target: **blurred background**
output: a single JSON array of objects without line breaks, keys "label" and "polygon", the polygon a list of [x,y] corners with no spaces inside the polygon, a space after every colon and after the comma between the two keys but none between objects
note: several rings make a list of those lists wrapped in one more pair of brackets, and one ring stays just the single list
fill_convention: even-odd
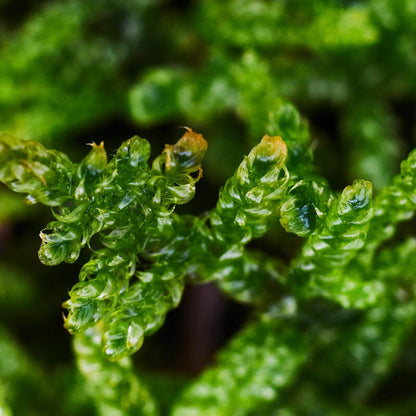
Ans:
[{"label": "blurred background", "polygon": [[[178,141],[185,125],[204,135],[209,144],[202,180],[198,183],[196,198],[177,212],[201,214],[215,205],[220,187],[266,131],[261,120],[271,98],[294,104],[308,123],[318,172],[326,177],[333,190],[339,190],[357,178],[371,179],[377,192],[399,171],[399,163],[416,144],[416,2],[412,0],[316,0],[312,1],[208,0],[62,0],[0,0],[0,130],[65,152],[75,161],[80,161],[88,151],[86,143],[103,141],[110,155],[125,140],[135,134],[150,140],[153,157],[161,152],[165,144]],[[25,205],[22,198],[0,187],[0,379],[15,388],[12,400],[17,414],[52,415],[95,414],[88,399],[74,391],[63,397],[61,392],[73,385],[76,377],[70,336],[62,326],[62,305],[86,257],[76,263],[49,268],[38,261],[39,232],[53,216],[46,207]],[[162,373],[175,376],[167,396],[175,394],[183,382],[196,375],[214,359],[216,351],[241,327],[250,310],[225,298],[214,286],[187,287],[181,306],[169,314],[163,328],[147,340],[139,353],[134,356],[135,364],[155,386]],[[277,222],[270,233],[252,245],[288,262],[300,247],[302,239],[286,234]],[[377,399],[398,400],[416,371],[416,358],[410,347],[416,339],[416,333],[396,365],[394,380],[407,380],[402,385],[396,381],[378,393]],[[49,384],[41,395],[36,389],[39,375],[46,376]]]}]

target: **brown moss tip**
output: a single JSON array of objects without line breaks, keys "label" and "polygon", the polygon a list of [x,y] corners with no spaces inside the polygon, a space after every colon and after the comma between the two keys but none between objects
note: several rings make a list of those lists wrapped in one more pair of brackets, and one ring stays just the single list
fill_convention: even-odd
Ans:
[{"label": "brown moss tip", "polygon": [[94,149],[104,149],[104,141],[101,141],[100,144],[94,143],[96,142],[87,143],[87,146],[91,146]]},{"label": "brown moss tip", "polygon": [[201,134],[196,133],[192,129],[188,127],[183,127],[187,130],[175,145],[175,147],[179,148],[182,150],[188,151],[195,155],[198,155],[198,158],[202,160],[207,150],[208,145],[206,141]]},{"label": "brown moss tip", "polygon": [[280,136],[271,136],[267,134],[263,136],[263,137],[259,145],[254,148],[256,158],[266,161],[272,161],[276,163],[281,166],[285,163],[287,156],[287,146]]},{"label": "brown moss tip", "polygon": [[91,146],[91,150],[81,163],[84,165],[89,166],[93,168],[103,169],[107,163],[107,154],[104,147],[104,143],[103,141],[99,144],[94,143],[96,142],[89,143],[86,145]]}]

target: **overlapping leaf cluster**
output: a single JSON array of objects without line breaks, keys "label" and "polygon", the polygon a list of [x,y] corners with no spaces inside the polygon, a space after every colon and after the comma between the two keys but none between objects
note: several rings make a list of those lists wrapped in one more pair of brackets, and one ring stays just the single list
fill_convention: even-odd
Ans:
[{"label": "overlapping leaf cluster", "polygon": [[[38,256],[43,263],[50,265],[77,260],[82,247],[88,246],[94,253],[81,270],[80,281],[70,291],[70,299],[63,305],[69,310],[64,324],[71,332],[84,335],[77,348],[82,356],[80,366],[100,406],[113,406],[131,400],[124,410],[128,412],[136,407],[134,394],[114,385],[107,394],[98,393],[99,377],[91,360],[99,359],[98,344],[106,355],[124,368],[119,360],[139,349],[145,336],[160,327],[168,310],[179,304],[185,282],[213,281],[232,298],[258,307],[259,319],[237,337],[222,354],[217,369],[210,370],[193,386],[188,389],[174,408],[174,414],[228,414],[233,405],[246,415],[265,404],[278,403],[281,389],[287,390],[305,362],[329,348],[329,354],[352,354],[348,369],[354,382],[363,384],[358,390],[360,406],[368,391],[387,371],[395,356],[391,348],[400,348],[399,340],[405,339],[414,321],[414,281],[410,276],[413,239],[394,250],[384,249],[379,258],[373,255],[388,235],[384,230],[387,226],[392,234],[395,224],[412,216],[416,206],[413,194],[415,175],[414,151],[402,165],[401,174],[373,200],[371,182],[359,180],[338,195],[330,191],[318,176],[296,169],[296,153],[277,136],[266,135],[244,160],[220,192],[217,206],[202,218],[174,214],[175,205],[188,202],[195,194],[195,184],[201,176],[201,162],[206,150],[206,143],[202,136],[189,129],[175,145],[168,145],[149,167],[150,144],[137,136],[124,142],[109,162],[103,145],[92,144],[92,151],[77,165],[61,153],[48,149],[35,142],[21,140],[5,134],[0,137],[1,180],[14,191],[28,194],[29,203],[41,202],[52,207],[55,218],[41,233],[42,243]],[[250,239],[262,236],[281,212],[285,229],[308,237],[302,249],[289,268],[275,259],[244,249]],[[326,319],[312,319],[309,315],[320,314],[314,300],[326,298],[338,325]],[[336,346],[344,324],[350,332],[347,342]],[[285,166],[288,156],[292,158],[294,176]],[[306,327],[307,339],[300,345],[302,325]],[[398,319],[401,315],[409,321],[405,327]],[[116,399],[126,393],[131,399]],[[356,348],[363,349],[359,356],[353,352]],[[310,377],[321,377],[311,369]],[[223,379],[228,380],[225,387],[218,382]],[[326,331],[334,332],[328,341]],[[330,367],[324,375],[331,378]],[[374,327],[369,333],[365,326]],[[401,261],[392,261],[398,255]],[[392,341],[381,342],[386,337]]]},{"label": "overlapping leaf cluster", "polygon": [[[93,246],[92,237],[100,232],[99,244],[104,248],[96,249],[90,260],[82,267],[80,281],[70,292],[70,298],[65,305],[69,312],[64,325],[72,332],[82,331],[101,320],[105,321],[104,343],[107,356],[116,357],[139,349],[144,334],[158,328],[163,321],[166,311],[179,303],[183,287],[182,278],[186,267],[175,268],[169,262],[170,257],[175,256],[188,226],[186,221],[171,215],[175,205],[187,202],[194,194],[196,181],[200,178],[200,164],[207,145],[202,137],[189,130],[175,146],[167,146],[162,155],[155,159],[151,169],[147,163],[150,153],[150,145],[146,140],[135,137],[124,143],[109,164],[103,145],[92,144],[92,150],[80,164],[74,164],[62,153],[48,150],[38,143],[25,141],[6,135],[1,135],[2,159],[1,178],[14,191],[28,193],[28,201],[33,203],[39,201],[54,208],[55,221],[49,223],[41,233],[42,245],[39,251],[39,258],[44,264],[55,265],[63,262],[72,263],[77,260],[82,246]],[[137,271],[140,280],[130,285],[129,280],[136,273],[137,264],[142,265]],[[135,302],[142,297],[146,304]]]},{"label": "overlapping leaf cluster", "polygon": [[[183,41],[181,54],[199,53],[179,65],[162,66],[147,71],[135,86],[124,68],[131,64],[143,35],[140,24],[153,2],[71,1],[48,5],[0,48],[0,120],[9,132],[52,142],[53,138],[126,110],[129,96],[132,117],[140,124],[155,124],[178,117],[191,121],[222,137],[213,144],[214,156],[207,162],[223,173],[228,167],[214,165],[226,157],[214,147],[220,142],[239,152],[244,138],[253,143],[263,137],[224,185],[215,208],[198,216],[175,214],[175,205],[187,203],[194,195],[206,146],[203,137],[189,130],[177,144],[168,146],[149,166],[150,144],[137,136],[124,142],[109,161],[103,145],[92,144],[91,152],[78,164],[62,153],[4,134],[0,135],[0,180],[13,190],[27,195],[27,202],[49,205],[55,218],[41,233],[40,261],[48,265],[77,261],[82,248],[92,251],[68,297],[65,327],[76,335],[74,345],[82,378],[64,384],[78,406],[62,404],[69,414],[82,414],[85,394],[92,396],[99,415],[161,414],[156,402],[167,384],[162,382],[152,395],[134,374],[130,355],[141,347],[144,337],[160,328],[168,311],[179,304],[185,284],[212,282],[231,298],[252,307],[251,321],[220,353],[216,364],[175,398],[171,406],[173,415],[410,415],[416,408],[412,392],[404,389],[401,402],[378,406],[385,382],[389,387],[412,360],[416,313],[414,263],[416,248],[415,238],[396,236],[397,225],[412,218],[416,207],[416,151],[402,162],[400,174],[393,177],[401,147],[395,103],[415,95],[415,9],[412,1],[379,0],[350,2],[330,1],[200,1],[191,25],[188,20],[165,29],[169,37]],[[307,111],[319,105],[332,108],[347,157],[344,169],[350,178],[359,178],[341,192],[335,192],[313,166],[313,145],[307,123],[290,100]],[[0,413],[27,412],[42,414],[47,404],[21,401],[22,384],[33,397],[50,397],[41,387],[39,371],[25,359],[6,333],[0,332],[0,355],[12,357],[0,367]],[[280,257],[281,246],[273,246],[273,256],[246,246],[276,227],[279,221],[285,230],[306,240],[290,263]],[[235,112],[247,127],[246,137],[230,133],[223,117]],[[0,270],[0,299],[10,300],[13,282],[3,278]],[[3,198],[0,214],[8,219],[18,205],[15,200]],[[115,12],[119,25],[103,25]],[[121,29],[117,36],[106,31],[109,26]],[[199,57],[200,44],[208,46],[206,55]],[[16,298],[29,296],[23,285]]]}]

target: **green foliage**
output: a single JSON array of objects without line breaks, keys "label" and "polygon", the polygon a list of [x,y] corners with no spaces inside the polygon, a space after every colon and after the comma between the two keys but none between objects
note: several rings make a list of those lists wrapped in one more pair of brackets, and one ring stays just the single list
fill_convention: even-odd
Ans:
[{"label": "green foliage", "polygon": [[77,354],[77,360],[80,371],[85,379],[86,388],[88,393],[95,402],[100,415],[117,415],[121,416],[128,415],[137,415],[152,416],[158,414],[156,410],[156,406],[152,398],[146,389],[133,373],[132,363],[130,358],[126,357],[116,362],[110,362],[102,355],[100,342],[101,340],[101,327],[97,326],[89,329],[82,334],[75,337],[74,345],[74,349]]},{"label": "green foliage", "polygon": [[[82,247],[88,245],[95,234],[100,233],[102,248],[96,251],[81,270],[80,281],[70,292],[70,299],[65,305],[69,312],[64,325],[73,333],[82,331],[103,319],[105,323],[104,338],[104,351],[108,356],[116,358],[140,348],[144,335],[162,325],[165,313],[179,302],[183,288],[183,275],[187,267],[173,267],[169,260],[177,255],[177,248],[189,227],[185,220],[171,215],[175,204],[183,204],[191,199],[195,191],[195,184],[200,176],[200,164],[207,146],[202,136],[189,130],[176,145],[166,147],[150,168],[147,163],[150,153],[150,145],[146,140],[135,137],[123,143],[112,160],[107,165],[107,156],[103,146],[92,144],[92,151],[78,164],[74,164],[62,153],[47,150],[38,143],[25,141],[3,134],[1,140],[3,163],[1,178],[12,190],[28,193],[30,202],[41,201],[47,205],[60,208],[54,214],[57,220],[50,223],[41,233],[42,245],[39,251],[39,258],[44,264],[55,265],[63,262],[72,263],[77,260]],[[140,280],[130,285],[128,280],[135,275],[137,263],[151,262],[151,266],[136,270]],[[147,305],[137,304],[138,297],[146,299]],[[175,258],[175,264],[182,263],[182,258]]]},{"label": "green foliage", "polygon": [[[79,279],[71,283],[56,281],[56,286],[69,289],[64,326],[73,336],[78,373],[65,369],[54,374],[28,357],[5,330],[0,329],[0,415],[95,415],[91,402],[99,415],[229,415],[233,416],[412,415],[416,404],[407,382],[414,377],[415,275],[416,241],[411,235],[416,204],[416,149],[398,166],[404,150],[415,146],[411,138],[414,123],[406,114],[416,97],[416,11],[413,0],[308,1],[214,0],[192,3],[183,14],[173,4],[144,0],[67,0],[60,2],[45,1],[41,8],[0,29],[0,127],[8,133],[0,133],[0,181],[14,192],[26,195],[26,205],[43,204],[50,208],[54,218],[40,233],[39,261],[48,266],[80,262]],[[170,376],[136,375],[131,355],[153,343],[149,337],[161,327],[168,313],[180,304],[186,285],[211,283],[230,299],[245,305],[250,321],[219,353],[214,363],[193,381],[177,382]],[[207,188],[222,185],[218,198],[209,206],[203,193],[187,207],[195,195],[207,146],[203,137],[188,128],[176,144],[168,144],[151,162],[151,143],[137,135],[125,141],[109,157],[102,143],[92,143],[89,153],[78,163],[48,145],[69,150],[68,138],[87,135],[101,123],[116,123],[115,131],[103,124],[99,134],[118,137],[137,123],[149,137],[163,137],[171,125],[192,124],[210,141],[205,167]],[[21,316],[36,314],[51,282],[34,284],[22,269],[0,262],[0,303],[3,325],[22,307]],[[0,189],[0,245],[20,243],[7,238],[18,218],[29,218],[21,198]],[[396,384],[405,372],[400,400],[384,399],[385,390]],[[58,411],[52,399],[63,391]]]},{"label": "green foliage", "polygon": [[[77,260],[82,247],[89,245],[92,237],[99,232],[102,248],[97,250],[80,271],[80,281],[70,292],[70,300],[64,304],[69,312],[64,325],[73,333],[82,331],[99,321],[104,320],[103,350],[110,357],[117,358],[137,350],[143,342],[143,336],[156,330],[162,323],[167,311],[179,303],[183,289],[183,278],[189,269],[202,269],[201,278],[212,279],[210,273],[218,268],[217,259],[224,261],[241,256],[244,245],[253,237],[260,237],[267,229],[269,218],[284,193],[288,173],[283,169],[286,156],[286,146],[279,137],[265,136],[243,162],[221,192],[218,204],[209,217],[211,227],[195,219],[173,215],[174,205],[189,202],[195,191],[195,184],[201,176],[200,164],[207,148],[202,136],[188,130],[175,146],[167,145],[162,154],[154,160],[151,169],[147,163],[150,153],[150,145],[143,139],[135,137],[123,143],[109,163],[103,145],[92,145],[92,151],[78,164],[73,164],[61,153],[47,150],[40,144],[20,140],[4,134],[1,140],[4,165],[1,175],[3,182],[15,191],[29,193],[28,199],[59,207],[54,213],[57,220],[50,223],[41,233],[42,245],[39,251],[39,258],[44,264],[55,265],[63,262],[72,263]],[[128,282],[135,274],[139,281]],[[143,299],[145,303],[137,303],[137,299]]]},{"label": "green foliage", "polygon": [[[404,317],[413,324],[414,304],[407,300],[410,288],[400,288],[407,296],[392,300],[385,286],[394,284],[390,274],[383,278],[383,272],[391,262],[390,256],[408,257],[414,250],[413,240],[394,251],[387,251],[372,267],[377,277],[367,281],[365,271],[356,267],[361,257],[370,262],[366,238],[371,251],[381,242],[380,231],[412,215],[413,152],[402,165],[402,174],[373,201],[371,183],[359,179],[337,196],[305,175],[295,187],[290,187],[290,173],[285,166],[288,150],[280,137],[266,135],[244,160],[220,192],[217,206],[203,218],[174,214],[175,205],[188,202],[195,194],[195,184],[201,176],[201,162],[206,150],[206,143],[200,135],[189,129],[175,145],[168,145],[149,167],[150,145],[146,140],[135,137],[123,143],[109,162],[103,144],[93,144],[90,153],[78,164],[72,163],[63,153],[46,149],[42,145],[3,134],[0,141],[3,164],[1,179],[10,189],[29,194],[27,200],[51,205],[56,219],[41,232],[40,260],[47,265],[76,261],[82,247],[91,246],[93,236],[97,234],[102,248],[95,249],[91,258],[81,269],[80,280],[69,292],[71,298],[63,305],[69,310],[64,325],[73,333],[79,333],[76,344],[80,368],[101,413],[128,414],[138,407],[143,414],[155,414],[154,404],[131,373],[131,365],[124,357],[140,349],[144,337],[160,327],[168,310],[179,305],[185,282],[212,281],[231,297],[258,306],[266,321],[253,324],[234,340],[219,358],[219,364],[188,389],[175,407],[174,414],[229,414],[234,406],[247,415],[260,404],[277,400],[280,389],[289,386],[309,353],[306,344],[298,345],[302,336],[284,320],[279,324],[275,323],[282,317],[298,316],[298,321],[309,308],[307,300],[322,297],[348,308],[365,309],[385,299],[383,305],[366,311],[359,325],[351,326],[347,344],[334,348],[338,337],[329,342],[335,353],[345,357],[351,354],[348,369],[352,377],[361,377],[357,390],[361,395],[386,372],[407,330],[402,323]],[[244,248],[248,242],[263,235],[280,211],[286,229],[308,237],[301,251],[288,270],[278,262]],[[122,385],[109,383],[108,392],[100,387],[106,377],[124,380]],[[298,224],[310,222],[308,208],[317,219],[312,226],[301,228]],[[281,297],[282,290],[292,294],[300,305],[298,314],[295,300]],[[354,369],[355,351],[362,342],[361,355]],[[298,209],[297,203],[306,197],[308,210]],[[105,355],[115,361],[111,365],[101,356],[100,345]],[[330,364],[331,348],[324,365]],[[383,348],[385,336],[392,340]]]},{"label": "green foliage", "polygon": [[[415,93],[415,63],[413,51],[415,27],[412,0],[405,1],[402,9],[395,0],[346,2],[317,0],[306,3],[299,1],[268,2],[263,0],[236,0],[226,2],[215,0],[208,2],[202,2],[198,5],[195,17],[196,37],[209,47],[209,53],[200,60],[199,66],[176,63],[175,68],[159,67],[149,71],[131,90],[130,105],[133,117],[142,123],[157,122],[162,115],[158,113],[162,107],[149,103],[150,98],[163,103],[164,118],[182,113],[188,121],[199,122],[235,108],[250,127],[253,138],[263,134],[280,135],[288,142],[289,136],[273,129],[267,120],[275,111],[273,102],[283,98],[305,109],[319,105],[332,107],[339,116],[338,128],[343,138],[343,149],[349,160],[346,170],[352,180],[358,176],[371,180],[376,188],[380,189],[393,177],[402,146],[397,133],[397,117],[391,104]],[[301,145],[304,134],[296,134],[296,142]],[[380,132],[384,139],[380,144]]]},{"label": "green foliage", "polygon": [[[100,120],[122,110],[124,101],[123,92],[127,87],[127,74],[123,72],[123,67],[134,52],[136,42],[140,42],[143,34],[139,28],[150,6],[150,2],[136,1],[127,2],[99,0],[66,0],[61,2],[47,4],[21,28],[17,34],[8,36],[0,53],[0,120],[3,128],[10,132],[24,137],[37,138],[50,142],[56,135],[61,136],[66,133],[96,120]],[[130,22],[130,31],[123,30],[126,19]],[[114,73],[122,75],[114,82]],[[113,31],[106,30],[110,23]],[[119,36],[113,37],[113,32]]]},{"label": "green foliage", "polygon": [[358,250],[363,247],[373,215],[372,200],[372,188],[371,183],[364,181],[356,181],[353,185],[345,188],[343,192],[337,200],[332,200],[326,217],[321,227],[312,234],[304,245],[301,253],[295,261],[289,278],[296,289],[305,290],[307,296],[314,296],[318,295],[330,298],[339,302],[346,307],[361,307],[373,302],[377,292],[375,287],[370,287],[366,284],[362,284],[360,277],[350,272],[345,277],[347,264],[354,258]]},{"label": "green foliage", "polygon": [[247,326],[244,331],[236,336],[230,344],[224,349],[219,357],[217,366],[206,371],[197,382],[193,384],[186,390],[175,406],[172,414],[176,416],[207,415],[229,415],[238,412],[242,414],[249,414],[264,402],[276,400],[279,390],[291,383],[298,369],[306,359],[306,346],[296,328],[292,328],[291,322],[273,323],[264,323],[260,321]]},{"label": "green foliage", "polygon": [[378,246],[394,234],[395,226],[400,222],[411,218],[414,214],[416,208],[415,193],[416,152],[412,151],[409,156],[401,165],[401,173],[395,177],[393,182],[382,190],[375,206],[375,215],[368,238],[368,247],[364,252],[363,256],[371,257]]}]

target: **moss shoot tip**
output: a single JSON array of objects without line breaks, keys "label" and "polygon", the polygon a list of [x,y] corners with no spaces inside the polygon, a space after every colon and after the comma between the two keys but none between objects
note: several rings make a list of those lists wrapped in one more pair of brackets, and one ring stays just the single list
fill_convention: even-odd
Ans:
[{"label": "moss shoot tip", "polygon": [[208,145],[202,134],[196,133],[192,129],[188,127],[184,127],[186,131],[176,144],[175,146],[184,150],[190,151],[191,153],[200,155],[201,159],[203,158],[207,150]]},{"label": "moss shoot tip", "polygon": [[271,162],[276,163],[280,166],[283,166],[286,160],[287,156],[287,146],[280,136],[271,136],[267,134],[263,136],[261,141],[252,151],[255,158],[265,162]]}]

